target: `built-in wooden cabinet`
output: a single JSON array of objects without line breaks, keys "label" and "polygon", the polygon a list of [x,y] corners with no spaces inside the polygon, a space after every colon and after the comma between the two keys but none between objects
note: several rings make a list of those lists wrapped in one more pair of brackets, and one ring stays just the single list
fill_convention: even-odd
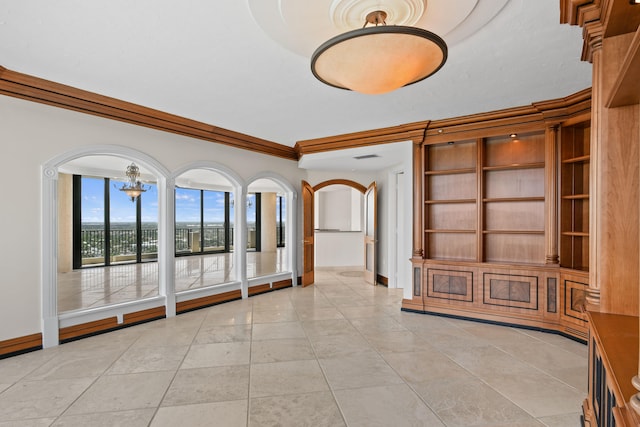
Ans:
[{"label": "built-in wooden cabinet", "polygon": [[477,257],[477,224],[478,212],[477,193],[478,174],[476,169],[478,147],[477,140],[453,142],[424,147],[425,181],[425,217],[426,221],[425,238],[428,259],[476,261]]},{"label": "built-in wooden cabinet", "polygon": [[560,229],[561,233],[560,244],[560,265],[572,269],[588,271],[589,263],[589,188],[590,166],[590,121],[575,123],[561,126],[560,149],[560,190],[561,200]]},{"label": "built-in wooden cabinet", "polygon": [[545,170],[545,142],[544,131],[533,133],[505,135],[483,139],[484,149],[483,162],[482,197],[483,215],[482,228],[483,240],[482,261],[491,262],[503,262],[523,264],[543,264],[545,259]]},{"label": "built-in wooden cabinet", "polygon": [[[556,331],[587,342],[587,320],[583,309],[588,289],[589,237],[589,92],[585,91],[571,98],[548,102],[541,107],[521,108],[429,123],[420,153],[422,181],[421,214],[415,221],[423,240],[414,243],[419,249],[413,259],[414,274],[413,297],[403,301],[403,309],[429,313],[435,313]],[[557,115],[559,103],[567,114]],[[546,108],[553,109],[551,120]]]}]

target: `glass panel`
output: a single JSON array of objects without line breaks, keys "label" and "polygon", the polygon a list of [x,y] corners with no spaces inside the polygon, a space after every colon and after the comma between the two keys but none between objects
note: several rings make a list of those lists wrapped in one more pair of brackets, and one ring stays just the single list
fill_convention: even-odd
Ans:
[{"label": "glass panel", "polygon": [[176,188],[175,203],[175,250],[176,254],[193,253],[201,253],[200,240],[201,217],[200,212],[200,190]]},{"label": "glass panel", "polygon": [[158,197],[157,186],[154,184],[147,184],[147,191],[140,196],[141,200],[141,215],[142,229],[141,248],[142,260],[157,260],[158,244]]},{"label": "glass panel", "polygon": [[105,260],[105,253],[104,192],[104,178],[96,178],[82,177],[81,182],[81,196],[82,200],[81,205],[82,263],[83,266],[87,265],[104,264]]},{"label": "glass panel", "polygon": [[367,214],[366,223],[366,235],[370,237],[374,236],[375,229],[374,218],[374,208],[375,210],[374,201],[374,195],[373,190],[367,194],[366,209]]},{"label": "glass panel", "polygon": [[286,220],[286,199],[282,196],[277,196],[276,215],[276,225],[277,247],[285,247],[286,235],[286,226],[285,228]]},{"label": "glass panel", "polygon": [[203,191],[203,222],[204,226],[203,230],[204,236],[204,251],[224,251],[225,247],[224,218],[224,192],[216,191]]},{"label": "glass panel", "polygon": [[247,195],[246,223],[247,221],[247,249],[256,249],[256,238],[257,240],[256,231],[257,218],[256,207],[256,199],[255,194],[251,193]]},{"label": "glass panel", "polygon": [[230,221],[229,228],[230,228],[229,233],[229,251],[233,250],[234,244],[234,222],[235,214],[234,199],[234,195],[233,193],[229,193],[229,223]]},{"label": "glass panel", "polygon": [[127,262],[135,262],[137,249],[136,216],[136,200],[132,201],[127,195],[117,189],[122,187],[126,182],[122,181],[112,180],[114,190],[110,192],[110,210],[109,214],[110,228],[110,262],[113,264]]}]

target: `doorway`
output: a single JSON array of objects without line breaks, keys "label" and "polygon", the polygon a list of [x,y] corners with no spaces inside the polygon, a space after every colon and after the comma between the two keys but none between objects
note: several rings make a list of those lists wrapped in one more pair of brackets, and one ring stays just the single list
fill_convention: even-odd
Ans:
[{"label": "doorway", "polygon": [[[305,181],[302,182],[303,208],[303,262],[302,285],[307,286],[315,282],[315,267],[332,264],[343,267],[350,265],[363,267],[365,281],[376,285],[376,261],[377,189],[375,181],[368,188],[356,182],[342,179],[323,181],[313,187]],[[324,260],[318,265],[319,258]]]}]

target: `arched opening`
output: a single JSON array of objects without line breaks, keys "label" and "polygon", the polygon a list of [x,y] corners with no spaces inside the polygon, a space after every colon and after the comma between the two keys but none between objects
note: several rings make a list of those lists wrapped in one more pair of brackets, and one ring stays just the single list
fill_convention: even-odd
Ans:
[{"label": "arched opening", "polygon": [[[126,147],[114,146],[82,147],[59,156],[43,165],[42,212],[43,241],[42,250],[42,287],[43,347],[57,346],[61,338],[59,331],[102,319],[114,319],[106,321],[113,327],[125,322],[124,317],[136,311],[154,310],[152,316],[163,316],[172,312],[167,303],[166,260],[166,201],[165,197],[167,170],[151,157]],[[125,178],[126,169],[132,162],[139,166],[146,197],[131,198],[119,190]]]},{"label": "arched opening", "polygon": [[286,180],[276,174],[266,173],[257,176],[252,179],[247,187],[246,210],[247,244],[246,276],[249,287],[258,283],[271,283],[289,279],[291,284],[295,284],[297,280],[295,261],[295,232],[296,192]]},{"label": "arched opening", "polygon": [[316,268],[353,270],[354,274],[360,275],[372,284],[376,284],[376,186],[374,181],[368,188],[354,181],[342,179],[335,179],[322,182],[312,187],[303,180],[303,245],[304,249],[302,282],[304,286],[314,283]]},{"label": "arched opening", "polygon": [[241,280],[234,267],[234,239],[238,225],[236,219],[235,206],[237,182],[233,182],[224,174],[213,168],[200,167],[187,170],[175,178],[174,230],[175,270],[175,289],[177,293]]}]

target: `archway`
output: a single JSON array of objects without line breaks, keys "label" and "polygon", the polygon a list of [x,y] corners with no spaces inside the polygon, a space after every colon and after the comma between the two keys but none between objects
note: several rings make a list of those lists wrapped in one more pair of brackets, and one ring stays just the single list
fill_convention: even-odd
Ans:
[{"label": "archway", "polygon": [[[340,266],[358,266],[363,265],[369,281],[375,284],[375,203],[375,182],[368,188],[354,181],[343,179],[333,179],[311,186],[303,181],[302,185],[303,189],[303,273],[302,282],[304,286],[311,284],[315,281],[315,268],[318,255],[331,258],[325,263],[335,263]],[[329,209],[325,209],[327,203],[335,204]]]},{"label": "archway", "polygon": [[[116,318],[118,323],[122,323],[124,316],[128,313],[164,306],[163,314],[171,315],[171,304],[168,300],[166,273],[167,231],[166,191],[168,172],[166,168],[150,156],[127,147],[115,146],[89,146],[76,149],[58,156],[43,165],[42,205],[43,209],[42,220],[43,237],[42,254],[42,295],[43,347],[59,345],[59,329],[107,318]],[[60,224],[60,218],[58,198],[60,177],[67,173],[82,175],[83,171],[103,178],[106,185],[111,177],[120,178],[125,174],[122,165],[135,162],[143,172],[143,179],[149,182],[154,182],[157,190],[157,208],[155,215],[157,226],[155,241],[158,262],[154,267],[155,273],[149,273],[154,276],[155,286],[149,293],[137,288],[132,295],[127,296],[127,290],[115,296],[104,285],[104,281],[95,285],[106,295],[102,300],[87,304],[61,306],[65,312],[59,311],[58,266],[58,253],[63,242],[59,237],[58,228]],[[103,262],[111,261],[115,253],[103,254]],[[69,215],[67,210],[63,215]]]},{"label": "archway", "polygon": [[291,184],[284,178],[276,173],[265,172],[252,177],[247,187],[246,221],[247,225],[247,264],[246,274],[248,287],[267,282],[271,287],[275,283],[286,282],[290,280],[292,285],[297,284],[296,251],[296,229],[297,193]]}]

